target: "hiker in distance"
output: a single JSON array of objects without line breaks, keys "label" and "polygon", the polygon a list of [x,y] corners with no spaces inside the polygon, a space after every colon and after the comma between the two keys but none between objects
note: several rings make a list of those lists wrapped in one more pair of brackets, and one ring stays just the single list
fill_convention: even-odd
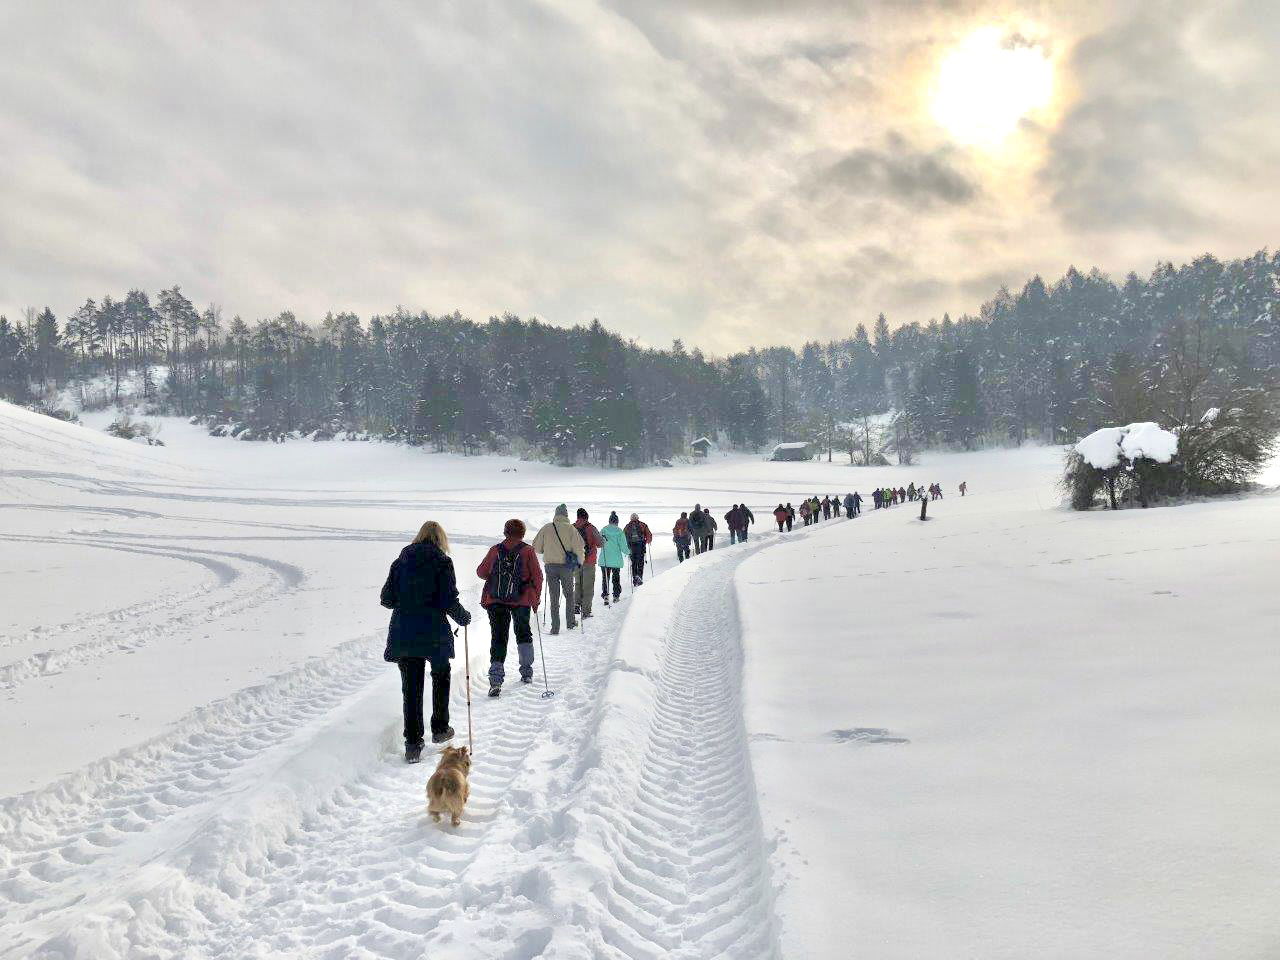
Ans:
[{"label": "hiker in distance", "polygon": [[715,536],[718,529],[718,524],[710,512],[709,507],[705,507],[703,512],[705,539],[705,550],[709,551],[714,549]]},{"label": "hiker in distance", "polygon": [[773,512],[774,517],[778,527],[778,532],[784,532],[784,526],[788,523],[790,515],[788,508],[780,502]]},{"label": "hiker in distance", "polygon": [[688,523],[693,545],[694,553],[701,554],[706,548],[706,539],[708,527],[704,513],[700,504],[696,504],[689,516]]},{"label": "hiker in distance", "polygon": [[585,555],[582,559],[582,563],[576,574],[575,592],[575,608],[583,619],[591,617],[597,566],[598,549],[604,544],[596,527],[589,522],[589,513],[581,506],[577,511],[574,526],[578,531],[584,543]]},{"label": "hiker in distance", "polygon": [[615,604],[621,597],[621,570],[626,552],[625,536],[618,524],[618,516],[616,512],[610,512],[608,523],[601,532],[602,545],[599,557],[599,563],[601,570],[601,597],[607,607],[610,603],[610,591],[612,588],[612,599]]},{"label": "hiker in distance", "polygon": [[419,763],[424,745],[423,704],[426,666],[429,662],[432,687],[430,727],[434,744],[448,742],[455,734],[449,723],[450,661],[454,655],[454,635],[445,615],[464,628],[471,622],[471,615],[461,606],[446,533],[438,522],[426,521],[410,545],[404,547],[391,566],[380,596],[381,605],[392,610],[383,660],[398,664],[401,676],[406,763]]},{"label": "hiker in distance", "polygon": [[542,556],[549,588],[549,607],[551,618],[551,635],[558,635],[560,626],[560,596],[563,591],[565,602],[565,617],[568,629],[573,630],[577,625],[575,610],[575,581],[584,556],[585,546],[578,529],[569,522],[567,505],[561,504],[556,507],[552,522],[543,526],[532,542],[533,549]]},{"label": "hiker in distance", "polygon": [[689,558],[692,538],[690,530],[688,512],[682,512],[673,527],[672,533],[677,552],[677,558],[680,563]]},{"label": "hiker in distance", "polygon": [[744,504],[734,504],[730,511],[725,515],[730,534],[730,543],[741,542],[746,542],[748,538],[748,525],[754,522],[754,516],[748,507]]},{"label": "hiker in distance", "polygon": [[522,540],[526,531],[525,525],[520,519],[509,519],[504,525],[504,539],[491,547],[477,569],[477,575],[485,581],[480,602],[487,612],[491,630],[489,685],[489,697],[499,697],[505,678],[505,664],[510,632],[513,625],[516,638],[520,679],[522,683],[532,683],[534,655],[530,617],[539,605],[542,591],[543,575],[534,549]]},{"label": "hiker in distance", "polygon": [[643,584],[645,558],[648,546],[652,541],[652,535],[648,526],[638,518],[638,514],[633,513],[628,523],[624,529],[624,533],[630,554],[633,587]]}]

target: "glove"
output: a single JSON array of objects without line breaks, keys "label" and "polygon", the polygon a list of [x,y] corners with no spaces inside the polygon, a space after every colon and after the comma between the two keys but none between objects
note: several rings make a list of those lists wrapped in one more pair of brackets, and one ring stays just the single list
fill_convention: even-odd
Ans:
[{"label": "glove", "polygon": [[472,620],[472,616],[466,609],[459,606],[453,614],[453,619],[460,625],[465,627],[469,625]]}]

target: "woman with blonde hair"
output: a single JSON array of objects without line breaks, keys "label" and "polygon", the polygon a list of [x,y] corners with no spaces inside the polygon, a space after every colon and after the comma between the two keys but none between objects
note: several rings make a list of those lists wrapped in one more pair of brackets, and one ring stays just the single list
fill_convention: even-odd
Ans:
[{"label": "woman with blonde hair", "polygon": [[381,605],[392,610],[384,659],[399,664],[403,702],[405,753],[406,763],[419,763],[424,745],[423,697],[427,662],[432,680],[432,706],[430,725],[433,743],[445,743],[455,735],[449,721],[450,660],[454,655],[453,633],[445,614],[461,626],[469,625],[472,616],[461,606],[446,532],[438,522],[426,521],[411,544],[403,548],[391,567],[381,594]]}]

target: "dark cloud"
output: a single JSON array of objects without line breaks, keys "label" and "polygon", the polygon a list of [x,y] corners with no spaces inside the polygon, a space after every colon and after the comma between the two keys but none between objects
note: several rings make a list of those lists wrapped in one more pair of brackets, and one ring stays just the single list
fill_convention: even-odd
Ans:
[{"label": "dark cloud", "polygon": [[974,200],[979,192],[976,183],[956,166],[945,150],[924,152],[913,149],[899,137],[891,137],[886,149],[863,148],[852,151],[820,173],[814,185],[820,191],[835,191],[854,196],[890,196],[911,207],[925,207],[938,203],[961,205]]}]

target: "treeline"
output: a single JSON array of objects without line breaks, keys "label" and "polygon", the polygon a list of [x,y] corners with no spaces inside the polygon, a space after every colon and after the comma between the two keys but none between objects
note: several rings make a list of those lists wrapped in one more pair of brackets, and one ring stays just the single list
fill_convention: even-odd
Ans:
[{"label": "treeline", "polygon": [[1280,257],[1262,253],[1226,264],[1207,255],[1179,268],[1163,263],[1146,279],[1132,274],[1118,285],[1099,272],[1070,270],[1054,284],[1034,277],[1017,294],[1003,289],[975,315],[890,328],[884,315],[839,341],[757,349],[713,359],[676,341],[668,350],[647,349],[608,331],[598,322],[568,330],[508,315],[477,323],[461,317],[399,311],[363,322],[351,313],[330,314],[313,327],[288,312],[250,324],[237,316],[226,322],[215,305],[199,311],[176,286],[150,297],[142,290],[89,302],[61,321],[49,310],[29,310],[18,323],[0,317],[0,395],[23,403],[39,402],[59,390],[106,382],[111,399],[131,388],[152,408],[185,415],[207,414],[252,425],[256,435],[360,430],[415,444],[468,449],[534,447],[567,462],[587,454],[603,462],[642,462],[686,451],[688,441],[703,434],[747,450],[775,440],[808,440],[848,452],[851,460],[909,459],[917,447],[1072,440],[1103,424],[1156,418],[1171,427],[1241,396],[1273,397],[1280,365]]}]

